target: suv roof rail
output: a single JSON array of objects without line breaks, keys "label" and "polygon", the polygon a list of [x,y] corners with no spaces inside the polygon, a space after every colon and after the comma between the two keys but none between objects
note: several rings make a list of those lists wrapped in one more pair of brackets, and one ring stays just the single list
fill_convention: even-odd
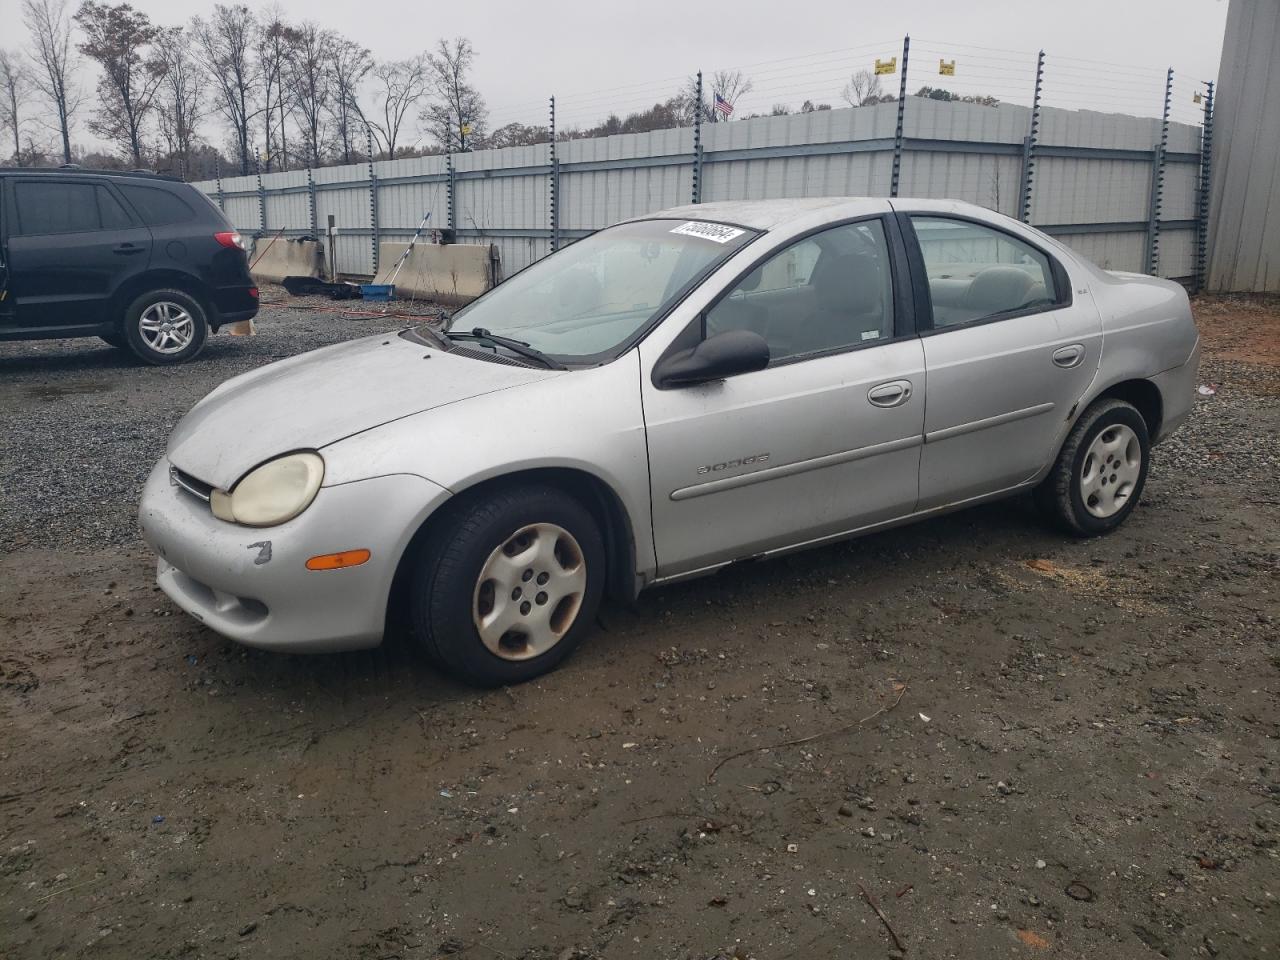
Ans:
[{"label": "suv roof rail", "polygon": [[91,174],[97,176],[144,178],[176,182],[183,182],[180,178],[145,170],[115,170],[88,168],[78,164],[64,164],[57,167],[26,167],[0,166],[0,175],[53,175],[73,173]]}]

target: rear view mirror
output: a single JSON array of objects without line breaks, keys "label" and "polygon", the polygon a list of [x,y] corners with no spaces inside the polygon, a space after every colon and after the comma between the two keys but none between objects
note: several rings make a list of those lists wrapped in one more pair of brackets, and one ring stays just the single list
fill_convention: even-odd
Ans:
[{"label": "rear view mirror", "polygon": [[661,389],[694,385],[763,369],[768,365],[770,357],[769,346],[762,336],[750,330],[732,330],[709,337],[691,348],[675,352],[660,359],[654,370],[654,384]]}]

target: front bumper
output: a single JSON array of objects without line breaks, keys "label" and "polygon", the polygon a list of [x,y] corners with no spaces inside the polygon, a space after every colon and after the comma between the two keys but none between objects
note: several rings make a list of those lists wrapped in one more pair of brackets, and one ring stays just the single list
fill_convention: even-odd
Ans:
[{"label": "front bumper", "polygon": [[[422,478],[402,473],[322,488],[307,511],[287,523],[267,528],[250,528],[217,520],[206,503],[171,482],[167,458],[154,467],[145,487],[138,516],[145,541],[159,554],[157,584],[176,604],[218,633],[250,646],[292,652],[315,652],[367,648],[381,642],[392,582],[401,556],[421,522],[450,496],[447,490]],[[362,548],[371,551],[371,560],[358,566],[335,570],[310,571],[304,564],[312,556]]]}]

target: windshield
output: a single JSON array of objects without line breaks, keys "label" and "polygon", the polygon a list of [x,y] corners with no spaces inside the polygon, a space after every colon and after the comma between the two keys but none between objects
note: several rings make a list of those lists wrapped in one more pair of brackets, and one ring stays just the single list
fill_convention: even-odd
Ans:
[{"label": "windshield", "polygon": [[446,329],[455,333],[478,330],[519,341],[550,356],[567,361],[596,361],[607,359],[630,342],[705,275],[758,234],[743,228],[704,221],[649,220],[622,224],[593,234],[516,274],[453,316]]}]

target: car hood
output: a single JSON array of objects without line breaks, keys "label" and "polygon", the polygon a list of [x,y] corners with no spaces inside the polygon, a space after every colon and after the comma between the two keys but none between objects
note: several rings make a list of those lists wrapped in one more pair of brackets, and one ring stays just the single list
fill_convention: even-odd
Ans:
[{"label": "car hood", "polygon": [[224,383],[196,405],[178,424],[170,439],[167,454],[171,464],[205,482],[227,490],[253,467],[282,454],[303,449],[320,449],[346,437],[413,414],[561,374],[551,371],[482,360],[439,351],[395,334],[384,334],[321,349],[266,366]]}]

